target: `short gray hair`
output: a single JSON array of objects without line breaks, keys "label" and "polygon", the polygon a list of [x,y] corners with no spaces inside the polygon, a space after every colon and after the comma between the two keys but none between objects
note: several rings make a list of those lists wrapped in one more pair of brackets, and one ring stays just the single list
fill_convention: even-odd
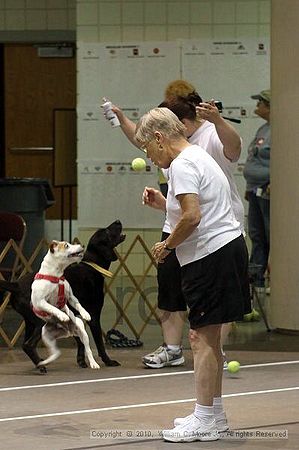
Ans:
[{"label": "short gray hair", "polygon": [[169,138],[174,138],[185,137],[185,133],[186,129],[185,126],[178,118],[170,109],[163,107],[155,108],[151,110],[142,116],[139,120],[136,127],[135,135],[135,139],[140,143],[147,143],[151,141],[154,137],[155,131],[159,131],[165,136]]}]

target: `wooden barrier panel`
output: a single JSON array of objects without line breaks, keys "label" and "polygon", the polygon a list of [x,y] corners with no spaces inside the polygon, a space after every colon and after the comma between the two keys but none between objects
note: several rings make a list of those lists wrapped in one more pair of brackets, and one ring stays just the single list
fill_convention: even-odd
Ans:
[{"label": "wooden barrier panel", "polygon": [[[152,305],[142,286],[149,272],[152,267],[158,267],[144,241],[140,235],[137,235],[124,256],[121,256],[116,249],[114,250],[118,258],[118,266],[112,278],[105,283],[106,294],[110,297],[119,312],[119,315],[111,328],[116,328],[120,323],[123,318],[136,338],[139,339],[142,335],[151,318],[154,317],[158,323],[161,323],[156,311],[158,304]],[[117,275],[121,270],[122,268],[126,274],[132,285],[132,289],[129,298],[124,305],[120,305],[114,293],[112,292],[111,287]],[[135,277],[132,273],[127,262],[130,255],[138,243],[140,244],[148,258],[148,264],[145,268],[141,277]],[[133,300],[138,293],[141,300],[142,299],[149,310],[149,312],[143,320],[141,327],[137,330],[136,327],[128,317],[127,311]]]},{"label": "wooden barrier panel", "polygon": [[[37,246],[30,258],[27,260],[20,248],[12,238],[7,243],[5,247],[2,251],[0,255],[0,265],[6,255],[10,252],[14,252],[19,259],[19,271],[15,280],[19,279],[22,276],[33,271],[32,269],[32,265],[42,250],[49,245],[45,239],[42,239]],[[8,336],[11,332],[6,331],[9,326],[6,320],[6,316],[8,315],[8,310],[10,306],[10,301],[11,293],[4,293],[3,300],[0,306],[0,335],[3,339],[8,348],[13,348],[22,334],[25,328],[25,323],[21,319],[21,322],[17,324],[17,328],[13,332],[12,336]],[[4,278],[0,270],[0,279],[4,280]]]}]

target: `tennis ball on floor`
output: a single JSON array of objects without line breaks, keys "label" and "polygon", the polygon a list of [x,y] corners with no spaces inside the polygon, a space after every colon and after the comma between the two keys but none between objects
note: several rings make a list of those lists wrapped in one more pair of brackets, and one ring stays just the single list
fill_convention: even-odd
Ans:
[{"label": "tennis ball on floor", "polygon": [[253,312],[251,312],[249,313],[244,315],[243,317],[243,321],[248,322],[250,322],[253,318]]},{"label": "tennis ball on floor", "polygon": [[227,368],[228,372],[233,373],[237,373],[240,369],[240,363],[237,361],[230,361],[227,366]]},{"label": "tennis ball on floor", "polygon": [[146,167],[146,161],[142,158],[136,158],[132,161],[131,165],[133,170],[136,171],[141,171],[145,169]]}]

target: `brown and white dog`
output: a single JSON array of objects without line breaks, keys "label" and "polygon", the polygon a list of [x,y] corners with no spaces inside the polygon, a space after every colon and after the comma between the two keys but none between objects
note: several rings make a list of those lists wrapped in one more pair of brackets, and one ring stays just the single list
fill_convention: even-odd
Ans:
[{"label": "brown and white dog", "polygon": [[47,323],[42,327],[42,339],[49,352],[49,357],[39,363],[45,366],[59,357],[60,352],[56,344],[56,339],[72,336],[78,336],[83,344],[90,367],[97,370],[99,367],[92,354],[89,343],[89,339],[84,326],[82,319],[74,315],[67,305],[67,301],[78,312],[84,320],[91,321],[90,315],[81,305],[73,293],[70,285],[63,275],[65,268],[73,263],[81,261],[84,249],[80,244],[73,245],[66,242],[52,241],[48,251],[42,262],[39,272],[35,276],[32,286],[31,299],[31,304],[33,312]]}]

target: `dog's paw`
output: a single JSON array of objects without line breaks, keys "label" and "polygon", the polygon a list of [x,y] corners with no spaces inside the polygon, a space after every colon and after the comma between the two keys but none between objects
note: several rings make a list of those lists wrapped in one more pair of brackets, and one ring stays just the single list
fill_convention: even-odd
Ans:
[{"label": "dog's paw", "polygon": [[97,361],[91,361],[90,363],[90,367],[93,369],[100,369],[99,363],[98,365],[96,362]]},{"label": "dog's paw", "polygon": [[105,366],[110,367],[120,366],[121,365],[118,361],[109,359],[110,360],[105,361],[104,360]]},{"label": "dog's paw", "polygon": [[70,320],[70,317],[66,314],[64,312],[60,311],[61,312],[57,313],[56,317],[57,317],[59,321],[64,322],[66,322]]},{"label": "dog's paw", "polygon": [[45,365],[44,364],[44,360],[40,360],[38,364],[36,366],[40,373],[43,374],[47,373],[47,369]]},{"label": "dog's paw", "polygon": [[83,310],[84,311],[80,311],[80,314],[83,319],[87,321],[90,321],[91,320],[91,316],[90,315],[87,311]]},{"label": "dog's paw", "polygon": [[47,369],[46,366],[40,365],[37,366],[37,367],[39,371],[40,374],[45,374],[47,373]]},{"label": "dog's paw", "polygon": [[87,368],[88,366],[85,360],[77,360],[77,363],[80,368]]}]

